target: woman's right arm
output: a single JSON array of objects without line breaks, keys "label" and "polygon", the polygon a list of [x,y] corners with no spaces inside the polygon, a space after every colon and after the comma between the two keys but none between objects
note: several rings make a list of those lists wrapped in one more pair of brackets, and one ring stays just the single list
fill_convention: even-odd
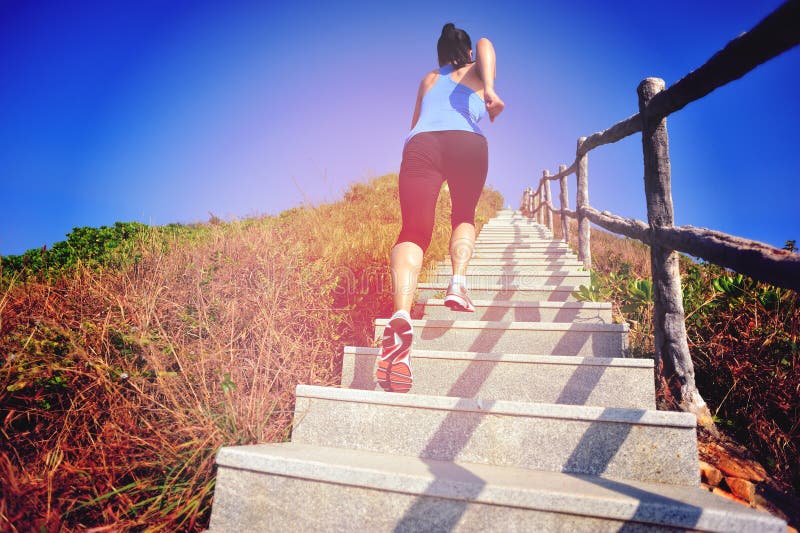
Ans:
[{"label": "woman's right arm", "polygon": [[503,111],[505,104],[494,91],[494,81],[496,77],[496,57],[493,45],[487,38],[480,38],[476,45],[477,55],[478,71],[484,84],[484,99],[491,122]]},{"label": "woman's right arm", "polygon": [[412,121],[411,130],[415,127],[420,115],[421,107],[421,103],[424,96],[437,80],[438,74],[438,70],[433,70],[426,75],[421,81],[418,91],[417,98]]}]

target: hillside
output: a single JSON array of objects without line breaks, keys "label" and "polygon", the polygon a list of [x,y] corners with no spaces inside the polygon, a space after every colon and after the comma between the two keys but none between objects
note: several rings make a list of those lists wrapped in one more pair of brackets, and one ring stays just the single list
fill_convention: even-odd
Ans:
[{"label": "hillside", "polygon": [[[390,175],[350,187],[340,202],[292,209],[275,216],[224,223],[217,220],[202,224],[153,228],[135,224],[119,224],[111,228],[77,228],[66,242],[45,252],[35,249],[22,258],[5,258],[0,294],[0,418],[4,437],[0,441],[0,528],[22,531],[70,529],[112,524],[116,530],[199,530],[206,527],[214,483],[214,454],[223,445],[284,440],[288,434],[296,383],[329,384],[337,382],[343,345],[370,343],[373,317],[391,314],[388,253],[400,228],[396,176]],[[449,194],[442,191],[435,233],[428,260],[445,255],[449,233]],[[488,219],[502,203],[500,194],[486,189],[478,208],[478,224]]]},{"label": "hillside", "polygon": [[[3,435],[0,450],[0,520],[13,531],[69,529],[109,525],[120,530],[200,530],[207,526],[214,481],[214,456],[219,446],[285,440],[291,421],[295,383],[335,384],[340,372],[342,346],[371,344],[372,318],[391,314],[388,252],[399,229],[396,176],[390,175],[352,186],[337,203],[295,208],[274,216],[236,221],[154,227],[124,222],[109,228],[79,228],[50,250],[33,250],[19,257],[3,258],[0,280],[0,413]],[[707,451],[721,441],[727,453],[739,449],[741,463],[754,458],[766,467],[771,491],[788,494],[800,486],[798,455],[800,451],[800,367],[798,360],[798,295],[687,260],[682,261],[688,331],[700,390],[716,417],[722,438],[704,435]],[[594,280],[583,297],[613,301],[615,320],[628,322],[633,355],[653,357],[648,247],[593,229]],[[440,198],[435,231],[427,262],[445,256],[449,231],[449,199],[446,189]],[[485,190],[478,209],[479,226],[503,204],[498,192]],[[660,397],[661,408],[669,408],[669,398]]]}]

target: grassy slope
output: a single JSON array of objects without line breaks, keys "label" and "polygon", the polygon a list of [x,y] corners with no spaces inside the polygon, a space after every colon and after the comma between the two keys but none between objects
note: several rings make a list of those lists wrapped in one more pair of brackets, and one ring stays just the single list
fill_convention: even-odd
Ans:
[{"label": "grassy slope", "polygon": [[[103,237],[83,230],[72,247],[54,247],[70,267],[57,269],[58,256],[43,255],[48,274],[29,272],[27,281],[21,284],[7,268],[0,289],[0,430],[0,529],[51,530],[111,524],[121,530],[198,530],[207,526],[214,479],[214,455],[219,446],[284,440],[289,432],[296,383],[336,384],[344,344],[370,344],[372,318],[389,314],[391,304],[387,257],[400,226],[395,175],[352,186],[340,203],[292,209],[274,217],[173,228],[140,228],[113,246],[100,246]],[[443,191],[428,260],[445,255],[449,233],[449,195]],[[498,193],[486,190],[478,207],[478,225],[491,217],[503,201]],[[28,260],[29,271],[42,254],[37,251]]]}]

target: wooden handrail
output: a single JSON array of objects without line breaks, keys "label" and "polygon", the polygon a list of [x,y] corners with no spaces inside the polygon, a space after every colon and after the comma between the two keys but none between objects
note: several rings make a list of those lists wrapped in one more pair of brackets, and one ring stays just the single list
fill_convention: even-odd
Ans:
[{"label": "wooden handrail", "polygon": [[779,55],[800,43],[800,0],[789,0],[776,9],[752,29],[730,41],[724,48],[715,54],[703,65],[690,73],[651,100],[647,107],[647,114],[656,117],[664,117],[707,95],[714,90],[743,76],[762,63]]},{"label": "wooden handrail", "polygon": [[585,143],[578,149],[577,154],[578,159],[593,149],[606,144],[611,144],[640,131],[641,131],[641,118],[638,113],[618,123],[605,130],[595,133],[586,138]]},{"label": "wooden handrail", "polygon": [[[561,165],[559,173],[547,177],[547,179],[552,181],[559,180],[563,178],[567,177],[575,172],[576,167],[576,163],[574,160],[573,163],[568,167]],[[561,167],[566,167],[562,169]]]},{"label": "wooden handrail", "polygon": [[[714,90],[743,76],[759,65],[787,51],[800,43],[800,1],[790,0],[782,5],[751,30],[734,39],[702,65],[656,96],[647,106],[646,113],[656,117],[664,117],[707,95]],[[637,113],[604,130],[588,136],[584,145],[578,150],[576,160],[563,172],[549,176],[550,181],[575,173],[577,158],[600,146],[616,142],[641,130],[641,116]]]},{"label": "wooden handrail", "polygon": [[[664,117],[707,95],[715,89],[739,78],[762,63],[800,44],[800,4],[800,0],[789,0],[766,17],[751,30],[735,38],[701,66],[668,88],[655,94],[640,112],[625,119],[602,131],[594,133],[580,141],[572,164],[553,175],[543,175],[534,194],[538,198],[546,181],[562,180],[570,175],[587,171],[581,165],[589,151],[603,145],[615,142],[642,130],[643,114],[652,119]],[[693,231],[685,230],[683,238],[674,249],[708,260],[785,288],[799,290],[794,279],[800,279],[800,272],[794,259],[783,250],[758,242],[703,228],[684,227]],[[578,191],[578,206],[566,215],[579,220],[579,255],[591,268],[591,254],[588,243],[589,235],[586,223],[582,227],[580,221],[586,216],[596,223],[589,215],[595,210],[588,204],[588,180],[579,179]],[[765,257],[769,267],[785,273],[776,275],[728,258],[728,254],[735,253],[737,247],[744,252],[759,250],[757,255]],[[728,243],[732,246],[724,253],[720,251],[711,253],[706,248],[708,242]],[[542,202],[537,202],[533,213],[540,216],[542,212]],[[548,212],[554,208],[548,204]],[[695,235],[695,242],[690,242]]]},{"label": "wooden handrail", "polygon": [[605,211],[601,212],[589,206],[584,211],[585,216],[597,225],[615,233],[624,235],[650,245],[655,241],[670,248],[736,271],[760,280],[800,292],[800,255],[783,249],[778,249],[766,244],[734,236],[718,231],[686,225],[652,230],[648,224],[639,220],[620,217]]},{"label": "wooden handrail", "polygon": [[[666,117],[724,85],[741,77],[762,63],[800,44],[800,0],[788,0],[749,31],[735,38],[700,67],[665,90],[663,80],[648,77],[638,86],[639,112],[602,131],[578,139],[575,158],[570,166],[560,165],[558,174],[551,175],[545,169],[534,194],[532,187],[525,190],[537,205],[528,216],[535,216],[552,231],[552,212],[561,213],[563,239],[568,242],[568,218],[578,219],[578,256],[587,269],[591,270],[590,222],[616,233],[638,240],[650,246],[654,297],[653,315],[656,368],[683,410],[696,413],[701,423],[712,425],[710,413],[695,385],[693,367],[686,336],[677,250],[764,281],[800,292],[800,255],[761,243],[708,229],[689,226],[674,227]],[[599,146],[616,142],[637,132],[642,134],[648,222],[623,218],[605,211],[601,212],[589,205],[588,186],[588,153]],[[577,184],[575,211],[569,211],[567,197],[567,177],[574,173]],[[552,203],[548,183],[559,179],[561,187],[561,208],[557,210]]]}]

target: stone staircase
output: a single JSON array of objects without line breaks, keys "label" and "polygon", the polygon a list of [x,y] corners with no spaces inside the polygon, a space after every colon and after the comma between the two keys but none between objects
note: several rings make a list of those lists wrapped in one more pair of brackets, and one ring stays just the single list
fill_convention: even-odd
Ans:
[{"label": "stone staircase", "polygon": [[[671,530],[784,532],[785,523],[767,514],[744,507],[700,489],[695,417],[685,413],[656,411],[652,360],[627,359],[627,326],[611,323],[611,304],[575,302],[571,292],[590,278],[572,252],[542,227],[512,211],[502,211],[480,231],[468,280],[477,313],[453,313],[443,306],[443,297],[451,270],[445,260],[421,285],[413,322],[415,337],[412,353],[414,384],[410,394],[385,393],[375,384],[374,373],[379,348],[347,347],[344,354],[342,388],[298,385],[292,442],[221,448],[217,457],[218,469],[211,523],[212,532],[275,531],[650,531]],[[378,339],[387,320],[375,321],[375,334]]]}]

